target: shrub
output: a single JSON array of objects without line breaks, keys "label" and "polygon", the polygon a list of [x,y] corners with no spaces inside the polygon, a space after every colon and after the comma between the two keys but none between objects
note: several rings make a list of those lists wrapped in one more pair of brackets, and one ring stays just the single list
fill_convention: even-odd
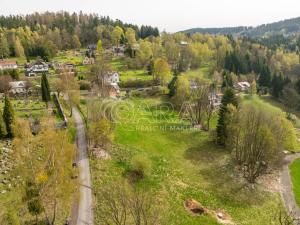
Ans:
[{"label": "shrub", "polygon": [[131,163],[131,169],[134,174],[141,178],[143,178],[149,174],[151,170],[151,163],[149,159],[143,156],[139,155],[138,155],[134,157],[133,156]]},{"label": "shrub", "polygon": [[91,88],[90,82],[82,80],[79,82],[80,90],[90,90]]}]

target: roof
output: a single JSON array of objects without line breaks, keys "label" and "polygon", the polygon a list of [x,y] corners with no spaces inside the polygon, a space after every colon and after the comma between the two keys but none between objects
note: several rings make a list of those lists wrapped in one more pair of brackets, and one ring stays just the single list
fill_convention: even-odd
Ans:
[{"label": "roof", "polygon": [[251,86],[249,82],[238,82],[237,85],[241,87],[247,88],[251,88],[249,87]]},{"label": "roof", "polygon": [[36,60],[36,61],[30,64],[29,67],[31,67],[38,64],[41,64],[45,66],[48,66],[48,64],[41,60]]},{"label": "roof", "polygon": [[10,60],[0,60],[0,65],[13,65],[11,64],[16,65],[17,65],[16,61]]},{"label": "roof", "polygon": [[26,81],[15,81],[13,82],[9,82],[10,87],[13,88],[24,88],[26,85]]},{"label": "roof", "polygon": [[109,85],[117,91],[121,90],[120,89],[118,85],[119,84],[114,83]]}]

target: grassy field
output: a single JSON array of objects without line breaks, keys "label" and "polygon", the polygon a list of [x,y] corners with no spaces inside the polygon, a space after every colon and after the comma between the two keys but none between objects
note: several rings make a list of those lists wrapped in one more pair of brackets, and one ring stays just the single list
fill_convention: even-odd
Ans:
[{"label": "grassy field", "polygon": [[[263,191],[261,185],[254,189],[250,188],[243,180],[236,176],[230,160],[230,154],[223,149],[218,148],[210,139],[209,133],[191,129],[186,121],[182,121],[177,114],[165,108],[164,99],[158,98],[148,98],[144,99],[131,99],[121,103],[131,107],[121,107],[121,117],[116,125],[115,143],[125,146],[128,152],[124,152],[128,159],[121,162],[116,158],[106,161],[92,157],[91,162],[95,194],[104,186],[115,180],[126,179],[126,171],[130,165],[131,158],[135,155],[143,155],[151,161],[152,166],[151,174],[137,184],[149,191],[156,193],[160,200],[159,205],[163,207],[163,224],[182,225],[203,224],[207,225],[218,224],[215,218],[208,215],[196,217],[187,212],[183,205],[184,201],[190,198],[197,200],[205,207],[212,210],[222,210],[228,213],[237,224],[258,225],[270,224],[278,208],[282,206],[279,194]],[[100,213],[101,202],[98,202],[95,212]]]},{"label": "grassy field", "polygon": [[202,66],[201,68],[193,70],[188,71],[183,73],[183,75],[184,75],[192,79],[198,77],[209,80],[210,78],[209,70],[209,66]]},{"label": "grassy field", "polygon": [[81,65],[84,58],[84,56],[82,55],[76,55],[75,56],[74,51],[67,51],[65,52],[59,52],[56,57],[54,57],[52,61],[57,61],[61,63],[66,63],[70,62],[76,65]]},{"label": "grassy field", "polygon": [[132,81],[136,80],[147,81],[151,80],[154,78],[152,76],[148,75],[146,70],[140,69],[134,70],[136,69],[127,69],[125,64],[123,60],[119,58],[116,58],[111,61],[111,65],[113,69],[119,72],[121,82],[126,82],[130,80]]},{"label": "grassy field", "polygon": [[296,201],[299,207],[300,207],[300,159],[297,159],[290,165],[289,170],[290,168],[290,173],[293,186],[293,190]]}]

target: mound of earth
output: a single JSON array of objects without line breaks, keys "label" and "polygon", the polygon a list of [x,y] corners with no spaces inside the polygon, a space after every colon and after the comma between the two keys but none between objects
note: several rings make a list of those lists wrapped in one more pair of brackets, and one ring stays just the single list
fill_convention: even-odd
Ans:
[{"label": "mound of earth", "polygon": [[233,224],[231,217],[226,213],[220,210],[218,210],[215,212],[215,216],[218,222],[222,224]]},{"label": "mound of earth", "polygon": [[206,213],[207,211],[200,203],[193,199],[189,199],[187,200],[186,200],[184,204],[185,208],[193,214],[196,215],[201,215]]},{"label": "mound of earth", "polygon": [[205,208],[197,201],[193,199],[187,199],[184,203],[184,207],[190,212],[194,215],[198,216],[201,215],[206,214],[216,218],[219,223],[222,224],[234,224],[232,220],[231,216],[222,210],[210,210]]}]

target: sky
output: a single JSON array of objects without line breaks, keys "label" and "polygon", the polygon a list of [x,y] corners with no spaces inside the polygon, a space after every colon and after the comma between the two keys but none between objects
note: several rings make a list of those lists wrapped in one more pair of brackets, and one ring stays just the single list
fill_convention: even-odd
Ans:
[{"label": "sky", "polygon": [[161,31],[174,32],[197,27],[210,27],[247,26],[254,26],[291,18],[300,17],[300,0],[202,0],[108,0],[0,0],[0,14],[4,15],[15,14],[26,14],[34,12],[57,11],[62,10],[72,12],[78,12],[81,10],[87,13],[97,13],[104,16],[109,16],[114,19],[119,19],[123,21],[140,25],[150,25],[158,27]]}]

